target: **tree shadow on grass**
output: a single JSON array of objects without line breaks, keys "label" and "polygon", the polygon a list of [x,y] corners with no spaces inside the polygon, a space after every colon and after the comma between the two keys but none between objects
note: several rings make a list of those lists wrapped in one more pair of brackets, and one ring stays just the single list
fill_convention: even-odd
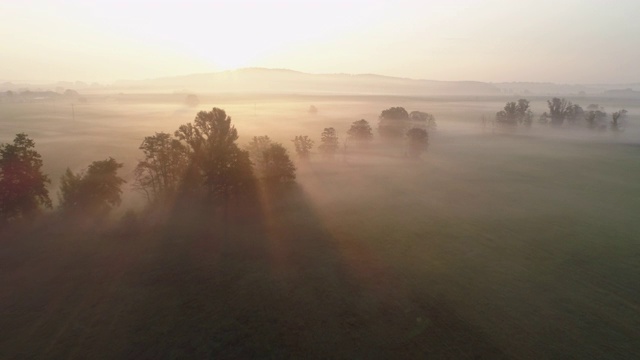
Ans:
[{"label": "tree shadow on grass", "polygon": [[197,201],[186,201],[175,205],[165,220],[150,224],[140,223],[133,232],[75,233],[49,226],[34,230],[14,241],[34,241],[31,247],[50,242],[45,253],[22,250],[18,253],[25,260],[7,263],[1,279],[6,295],[1,301],[6,314],[0,320],[3,329],[12,328],[11,336],[4,337],[0,351],[3,358],[132,358],[141,359],[190,358],[377,358],[500,358],[504,356],[486,337],[459,317],[450,305],[422,289],[411,288],[407,280],[380,261],[365,244],[352,239],[337,238],[329,231],[304,190],[296,184],[286,188],[263,188],[257,200],[233,203],[225,217],[222,208],[199,206]]},{"label": "tree shadow on grass", "polygon": [[372,262],[357,265],[359,269],[375,276],[364,278],[357,275],[340,249],[346,246],[357,247],[351,250],[366,252],[366,247],[342,243],[327,231],[302,188],[294,184],[286,189],[262,188],[259,202],[231,205],[226,222],[218,209],[180,208],[162,230],[162,240],[153,259],[141,271],[137,287],[144,290],[129,322],[129,344],[122,356],[141,358],[408,358],[434,357],[499,358],[505,356],[480,333],[458,318],[451,307],[435,299],[420,295],[403,285],[402,279]]}]

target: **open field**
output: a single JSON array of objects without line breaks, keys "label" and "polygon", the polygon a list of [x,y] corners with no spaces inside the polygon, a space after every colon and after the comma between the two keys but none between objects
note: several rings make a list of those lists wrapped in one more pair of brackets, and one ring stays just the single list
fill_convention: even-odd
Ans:
[{"label": "open field", "polygon": [[[640,104],[587,98],[579,104],[600,103],[609,113],[623,107],[630,111],[627,130],[619,135],[535,128],[509,135],[482,131],[480,115],[491,116],[503,106],[507,98],[279,97],[204,96],[196,109],[183,107],[181,95],[96,97],[75,106],[75,121],[68,103],[0,104],[0,142],[10,141],[15,133],[25,131],[33,138],[53,181],[52,195],[66,166],[78,171],[92,161],[112,156],[125,164],[123,175],[130,183],[142,138],[157,131],[171,132],[194,117],[196,110],[222,107],[232,117],[244,145],[253,135],[267,135],[291,148],[290,138],[301,133],[318,140],[322,128],[334,126],[343,137],[351,122],[363,118],[374,124],[380,111],[393,105],[434,113],[439,124],[427,154],[418,162],[402,158],[403,149],[382,144],[329,161],[318,158],[299,166],[297,185],[287,193],[263,193],[260,204],[240,210],[228,225],[216,214],[178,205],[166,222],[158,224],[144,219],[95,231],[74,231],[51,215],[31,228],[0,232],[0,358],[367,358],[564,358],[640,358],[640,172]],[[534,112],[544,111],[544,99],[531,99]],[[137,197],[129,194],[123,208],[139,206]],[[306,113],[312,103],[320,109],[316,116]]]}]

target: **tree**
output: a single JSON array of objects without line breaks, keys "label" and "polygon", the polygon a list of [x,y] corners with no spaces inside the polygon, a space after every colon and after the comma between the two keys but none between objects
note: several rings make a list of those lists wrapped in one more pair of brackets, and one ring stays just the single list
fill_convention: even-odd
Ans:
[{"label": "tree", "polygon": [[50,184],[50,180],[41,170],[43,163],[40,155],[35,149],[35,142],[24,133],[18,133],[12,144],[3,144],[0,148],[0,220],[7,220],[24,217],[29,217],[35,214],[41,206],[51,209],[52,205],[46,185]]},{"label": "tree", "polygon": [[257,173],[262,175],[265,171],[266,164],[265,163],[264,152],[269,149],[272,144],[271,139],[267,136],[255,136],[252,140],[245,148],[246,151],[248,151],[250,159],[252,162]]},{"label": "tree", "polygon": [[562,99],[558,98],[554,98],[547,101],[549,109],[549,116],[551,121],[551,125],[558,127],[562,125],[567,115],[567,108],[572,106],[571,102],[563,98]]},{"label": "tree", "polygon": [[507,102],[505,105],[503,110],[496,113],[495,119],[497,124],[505,126],[516,126],[518,123],[518,105],[514,102]]},{"label": "tree", "polygon": [[427,129],[425,130],[431,131],[435,131],[437,128],[436,121],[434,115],[425,112],[417,111],[412,111],[409,115],[409,119],[414,122],[417,127],[423,127]]},{"label": "tree", "polygon": [[419,158],[422,153],[427,149],[428,145],[428,133],[426,130],[419,128],[412,128],[407,132],[407,136],[409,143],[408,149],[408,153],[409,157],[414,158]]},{"label": "tree", "polygon": [[580,105],[576,104],[569,104],[566,109],[566,119],[569,124],[575,124],[579,119],[584,118],[585,114],[584,111]]},{"label": "tree", "polygon": [[381,137],[389,139],[398,138],[402,138],[405,134],[406,130],[410,125],[408,112],[402,107],[392,107],[381,112],[379,119],[378,131]]},{"label": "tree", "polygon": [[267,183],[272,184],[292,181],[295,180],[295,173],[296,169],[288,154],[287,150],[280,143],[274,143],[269,145],[269,146],[263,153],[265,168],[263,175],[263,178]]},{"label": "tree", "polygon": [[296,153],[300,159],[304,160],[308,160],[310,156],[310,151],[315,143],[306,136],[298,135],[292,140],[294,143]]},{"label": "tree", "polygon": [[75,98],[79,96],[79,93],[75,90],[71,89],[67,89],[64,93],[63,95],[66,97]]},{"label": "tree", "polygon": [[519,99],[516,105],[516,118],[518,123],[527,126],[525,127],[530,127],[533,122],[534,115],[530,108],[530,104],[529,100],[525,99]]},{"label": "tree", "polygon": [[113,207],[118,206],[121,202],[121,196],[122,192],[121,187],[126,182],[121,178],[117,174],[118,169],[122,168],[123,164],[119,163],[111,157],[105,160],[95,161],[90,164],[86,171],[75,174],[68,168],[65,173],[61,178],[61,185],[59,194],[60,202],[60,206],[63,211],[74,214],[79,214],[91,216],[104,216],[108,214]]},{"label": "tree", "polygon": [[172,138],[170,134],[161,132],[154,135],[145,137],[139,149],[143,151],[145,158],[139,162],[134,171],[135,179],[134,188],[144,193],[149,201],[152,201],[170,198],[175,194],[183,178],[188,162],[188,150],[179,140]]},{"label": "tree", "polygon": [[612,116],[611,126],[611,130],[615,131],[619,131],[620,129],[619,124],[620,126],[620,120],[627,114],[627,110],[623,109],[621,110],[613,113]]},{"label": "tree", "polygon": [[226,201],[230,195],[235,194],[253,184],[254,177],[251,163],[248,152],[240,149],[236,143],[238,137],[237,130],[231,124],[231,119],[223,109],[213,108],[210,112],[200,111],[196,116],[193,123],[181,125],[175,133],[176,137],[187,144],[189,150],[190,164],[193,170],[194,181],[204,186],[210,199],[220,196]]},{"label": "tree", "polygon": [[497,124],[505,126],[515,127],[519,124],[523,124],[526,126],[530,126],[533,121],[533,114],[529,107],[529,101],[526,99],[520,99],[516,102],[507,102],[502,110],[496,113],[495,119]]},{"label": "tree", "polygon": [[363,119],[353,122],[350,128],[347,132],[349,140],[357,142],[362,144],[372,141],[373,135],[371,127],[367,121]]},{"label": "tree", "polygon": [[321,144],[319,145],[319,149],[325,156],[329,157],[333,157],[337,151],[339,146],[338,137],[334,128],[330,127],[331,128],[325,128],[321,135]]}]

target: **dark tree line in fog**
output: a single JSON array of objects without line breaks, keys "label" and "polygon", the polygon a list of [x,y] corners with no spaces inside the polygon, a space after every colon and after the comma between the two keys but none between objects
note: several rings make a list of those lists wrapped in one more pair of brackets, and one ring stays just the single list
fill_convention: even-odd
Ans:
[{"label": "dark tree line in fog", "polygon": [[[199,111],[193,121],[182,125],[172,134],[161,132],[145,137],[139,147],[143,156],[134,169],[133,189],[143,194],[149,205],[158,206],[171,204],[180,199],[200,199],[206,203],[228,206],[230,201],[252,196],[258,187],[280,187],[296,180],[296,167],[283,144],[273,141],[267,136],[255,136],[244,148],[238,145],[238,133],[230,118],[223,109],[214,108],[210,111]],[[19,133],[12,143],[0,145],[0,222],[33,218],[44,208],[53,208],[47,187],[50,183],[49,177],[42,172],[42,158],[35,148],[35,142],[23,133]],[[94,161],[83,171],[75,173],[68,168],[61,177],[58,195],[60,213],[74,217],[96,219],[105,218],[113,208],[121,203],[122,187],[126,182],[117,173],[124,165],[110,158]],[[429,132],[436,129],[435,119],[432,114],[416,111],[409,113],[402,107],[393,107],[381,112],[377,130],[380,138],[390,144],[405,147],[404,155],[410,158],[418,158],[428,148]],[[367,120],[361,119],[352,123],[342,144],[335,128],[329,127],[322,131],[317,149],[323,158],[330,159],[340,152],[346,155],[351,147],[362,150],[368,149],[374,138],[373,129]],[[292,140],[298,159],[303,162],[310,160],[315,141],[306,135],[297,135]],[[194,95],[186,98],[194,107],[198,100]],[[318,112],[313,105],[309,110]]]},{"label": "dark tree line in fog", "polygon": [[[611,120],[607,123],[608,116],[604,109],[596,104],[590,104],[586,111],[579,105],[565,99],[555,97],[546,101],[548,110],[539,116],[538,121],[539,125],[548,125],[555,128],[559,128],[565,126],[574,127],[583,125],[592,130],[605,130],[608,128],[613,131],[618,131],[622,130],[621,120],[625,117],[627,111],[622,109],[611,114]],[[527,127],[531,127],[533,123],[534,115],[530,108],[530,102],[526,99],[520,99],[516,102],[507,102],[502,110],[496,113],[495,118],[495,124],[506,129],[513,128],[519,125]]]}]

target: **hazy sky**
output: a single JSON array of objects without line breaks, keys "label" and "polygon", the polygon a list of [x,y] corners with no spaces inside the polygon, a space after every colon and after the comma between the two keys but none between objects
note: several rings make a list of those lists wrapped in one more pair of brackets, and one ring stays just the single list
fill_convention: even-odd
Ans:
[{"label": "hazy sky", "polygon": [[108,82],[120,79],[138,79],[249,67],[287,68],[312,73],[366,73],[439,80],[523,81],[574,83],[613,82],[640,82],[640,0],[476,0],[392,0],[326,0],[322,1],[216,0],[204,1],[122,0],[1,0],[0,8],[0,80],[29,81],[75,80]]}]

